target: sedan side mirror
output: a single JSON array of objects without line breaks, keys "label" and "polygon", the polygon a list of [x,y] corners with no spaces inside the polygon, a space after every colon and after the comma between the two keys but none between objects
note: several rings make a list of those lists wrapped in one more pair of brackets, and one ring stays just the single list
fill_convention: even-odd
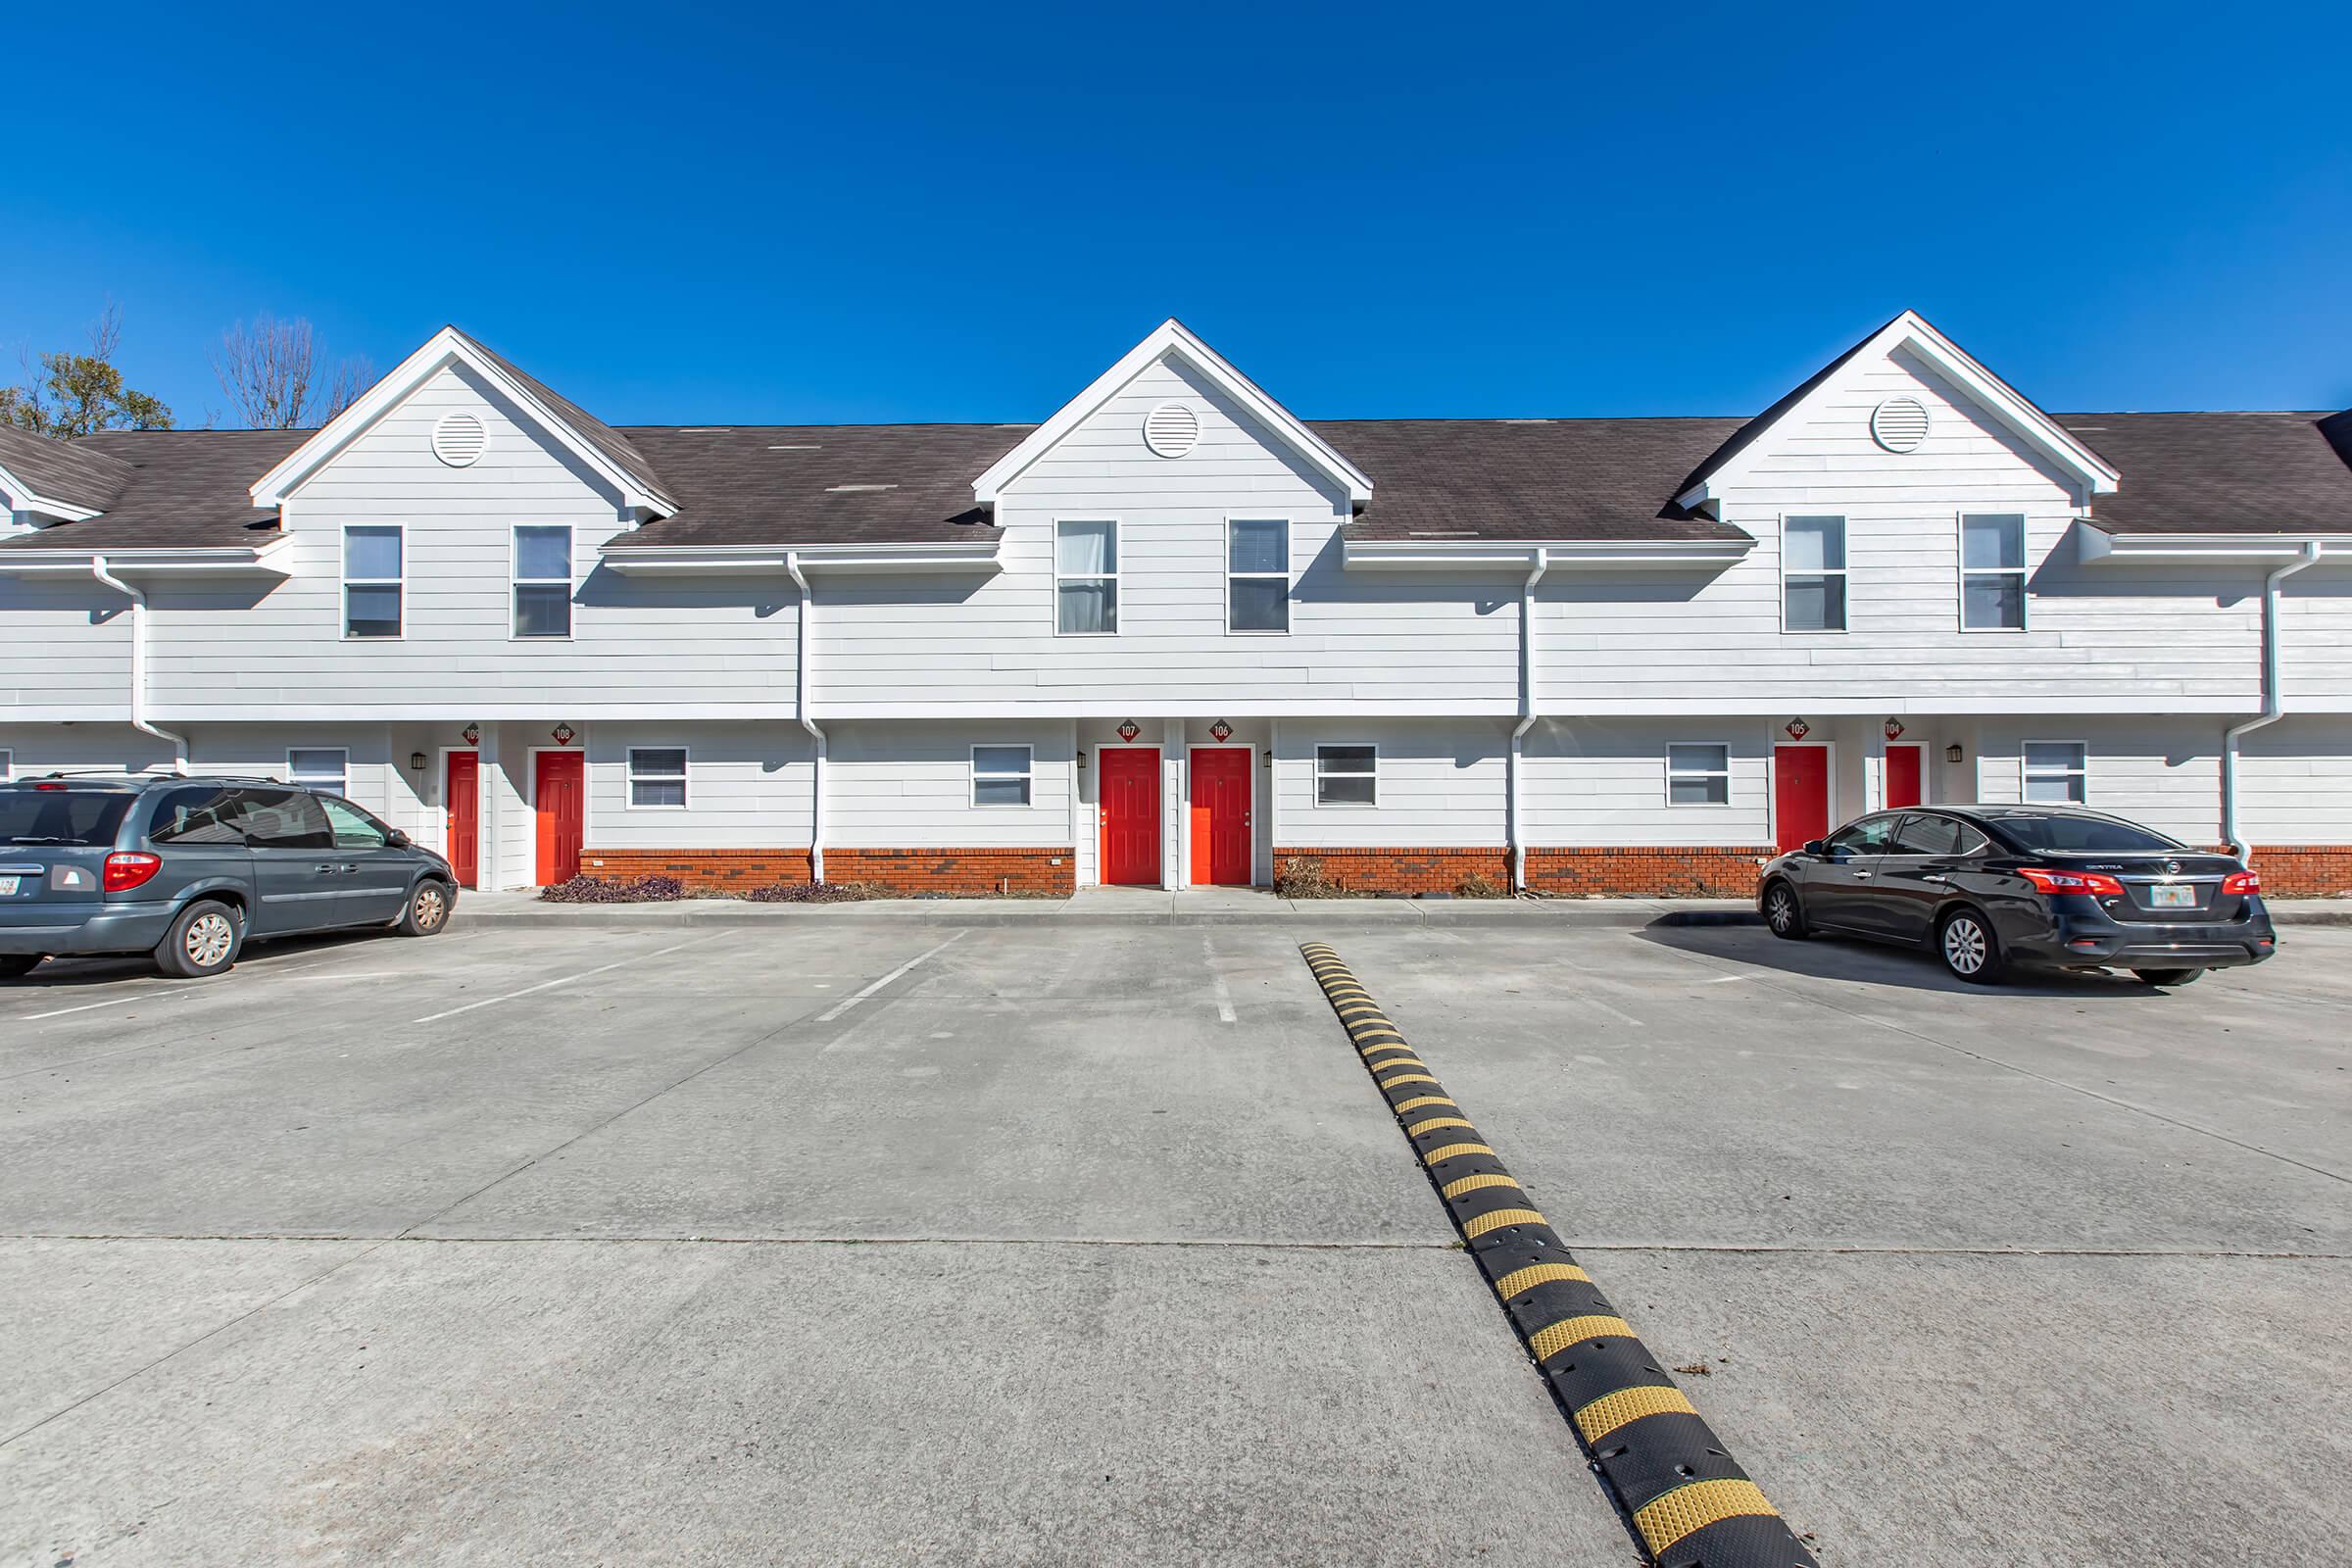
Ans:
[{"label": "sedan side mirror", "polygon": [[388,847],[395,849],[406,849],[413,846],[413,839],[403,830],[395,828],[389,830],[387,837]]},{"label": "sedan side mirror", "polygon": [[1805,843],[1802,847],[1802,853],[1810,857],[1825,857],[1828,853],[1825,841],[1821,840],[1812,840]]}]

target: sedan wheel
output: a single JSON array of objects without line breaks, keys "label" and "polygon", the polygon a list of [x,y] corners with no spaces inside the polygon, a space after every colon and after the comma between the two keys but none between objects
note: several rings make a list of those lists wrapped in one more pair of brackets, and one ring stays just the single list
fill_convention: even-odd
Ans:
[{"label": "sedan wheel", "polygon": [[1767,925],[1777,937],[1798,941],[1808,935],[1807,925],[1793,890],[1786,883],[1776,881],[1764,897],[1764,911]]},{"label": "sedan wheel", "polygon": [[1942,925],[1938,948],[1948,971],[1959,978],[1972,983],[1990,983],[1999,977],[2000,958],[1997,941],[1975,910],[1963,909],[1950,914]]}]

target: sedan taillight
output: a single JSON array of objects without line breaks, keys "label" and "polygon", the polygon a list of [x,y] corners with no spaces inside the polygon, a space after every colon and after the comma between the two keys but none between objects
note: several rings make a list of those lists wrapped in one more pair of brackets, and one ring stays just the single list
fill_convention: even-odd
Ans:
[{"label": "sedan taillight", "polygon": [[109,855],[103,864],[102,881],[103,890],[108,893],[130,890],[146,883],[157,875],[161,866],[160,856],[142,852],[117,852]]},{"label": "sedan taillight", "polygon": [[2261,891],[2261,878],[2257,871],[2247,870],[2230,874],[2223,882],[2221,892],[2225,895],[2247,896],[2258,895]]},{"label": "sedan taillight", "polygon": [[2044,868],[2022,868],[2018,873],[2042,893],[2099,897],[2122,896],[2125,890],[2120,880],[2104,873]]}]

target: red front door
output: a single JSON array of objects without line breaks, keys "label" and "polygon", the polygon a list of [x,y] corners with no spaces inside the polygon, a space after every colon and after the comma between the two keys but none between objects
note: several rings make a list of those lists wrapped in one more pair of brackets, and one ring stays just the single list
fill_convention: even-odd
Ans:
[{"label": "red front door", "polygon": [[578,874],[583,835],[584,788],[583,756],[578,752],[548,752],[537,753],[534,796],[537,819],[537,881],[544,886],[567,881]]},{"label": "red front door", "polygon": [[1191,881],[1197,885],[1250,885],[1252,862],[1250,750],[1244,748],[1194,749],[1191,755]]},{"label": "red front door", "polygon": [[1916,743],[1890,744],[1886,748],[1885,762],[1885,808],[1891,808],[1924,805],[1923,776],[1924,746]]},{"label": "red front door", "polygon": [[474,751],[449,752],[444,795],[447,854],[461,887],[469,889],[477,887],[478,865],[478,755]]},{"label": "red front door", "polygon": [[1822,746],[1782,745],[1774,748],[1774,797],[1778,846],[1784,851],[1794,850],[1809,841],[1825,837],[1829,829],[1829,749]]},{"label": "red front door", "polygon": [[1103,884],[1157,886],[1160,882],[1159,752],[1154,748],[1103,747],[1097,752],[1102,821],[1101,879]]}]

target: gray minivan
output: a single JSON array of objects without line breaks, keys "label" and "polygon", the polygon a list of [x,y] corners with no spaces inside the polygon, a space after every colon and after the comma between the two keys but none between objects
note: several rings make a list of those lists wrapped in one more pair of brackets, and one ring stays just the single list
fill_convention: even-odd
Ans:
[{"label": "gray minivan", "polygon": [[149,953],[167,973],[197,978],[227,970],[247,940],[374,925],[420,937],[441,931],[454,908],[458,884],[448,861],[346,800],[268,778],[172,775],[44,776],[0,784],[0,980],[24,975],[48,956]]}]

